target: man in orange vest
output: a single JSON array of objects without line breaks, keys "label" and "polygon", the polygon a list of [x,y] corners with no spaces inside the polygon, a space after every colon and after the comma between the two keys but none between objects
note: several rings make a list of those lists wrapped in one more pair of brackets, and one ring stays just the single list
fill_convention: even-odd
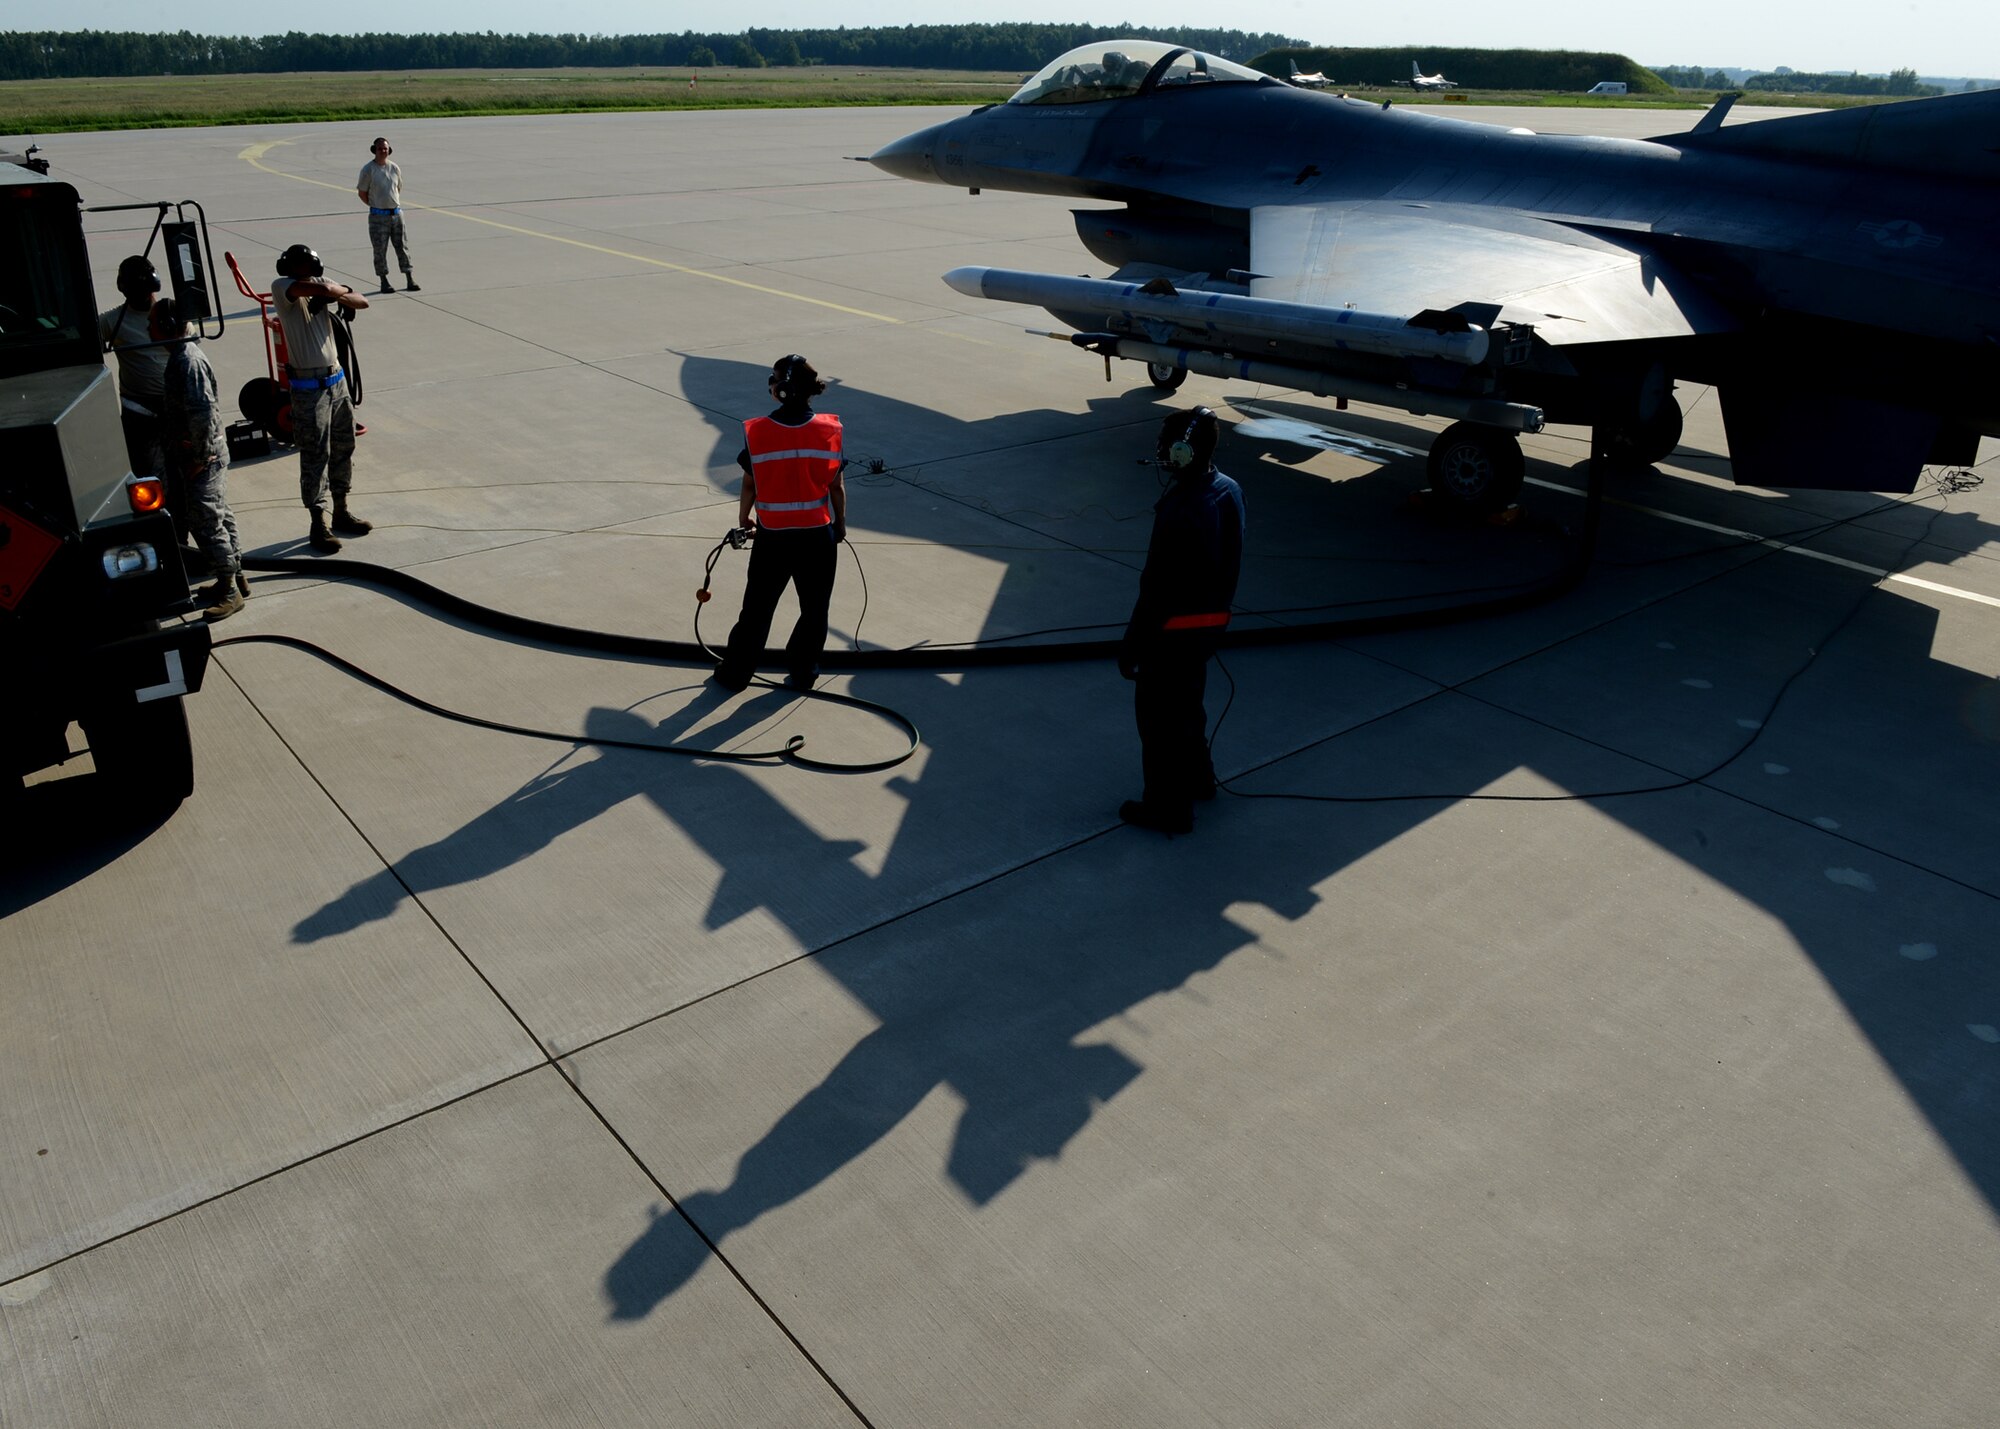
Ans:
[{"label": "man in orange vest", "polygon": [[1157,440],[1157,460],[1172,482],[1155,508],[1156,516],[1136,604],[1118,653],[1119,672],[1135,684],[1135,715],[1142,744],[1143,796],[1120,806],[1122,821],[1171,834],[1192,831],[1194,801],[1214,798],[1216,783],[1207,741],[1204,699],[1207,666],[1227,625],[1239,577],[1246,509],[1239,485],[1212,465],[1219,427],[1213,410],[1199,406],[1167,416]]},{"label": "man in orange vest", "polygon": [[838,544],[846,538],[841,420],[833,414],[814,414],[809,401],[826,390],[816,371],[802,355],[790,354],[775,363],[766,385],[779,406],[770,415],[745,421],[745,446],[737,457],[744,474],[739,504],[739,527],[755,528],[743,605],[712,680],[729,691],[740,691],[748,685],[767,638],[778,600],[788,583],[795,586],[801,611],[786,647],[787,686],[805,691],[812,687],[827,634],[828,611],[835,578]]}]

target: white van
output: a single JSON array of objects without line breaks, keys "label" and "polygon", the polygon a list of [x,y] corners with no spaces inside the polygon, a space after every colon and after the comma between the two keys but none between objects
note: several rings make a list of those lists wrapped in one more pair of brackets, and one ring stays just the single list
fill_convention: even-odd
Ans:
[{"label": "white van", "polygon": [[1587,91],[1587,95],[1627,95],[1630,89],[1627,82],[1605,81],[1597,84]]}]

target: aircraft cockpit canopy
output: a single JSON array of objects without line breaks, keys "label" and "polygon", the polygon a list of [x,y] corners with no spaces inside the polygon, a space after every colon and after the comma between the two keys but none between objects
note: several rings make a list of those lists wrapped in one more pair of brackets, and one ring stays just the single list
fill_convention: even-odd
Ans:
[{"label": "aircraft cockpit canopy", "polygon": [[1108,40],[1070,50],[1040,70],[1007,102],[1017,105],[1063,105],[1100,102],[1168,89],[1220,83],[1274,83],[1267,75],[1212,55],[1149,40]]}]

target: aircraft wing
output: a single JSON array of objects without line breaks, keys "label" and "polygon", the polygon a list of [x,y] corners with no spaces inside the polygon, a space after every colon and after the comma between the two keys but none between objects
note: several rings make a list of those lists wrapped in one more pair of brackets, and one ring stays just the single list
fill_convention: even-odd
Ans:
[{"label": "aircraft wing", "polygon": [[1642,234],[1610,234],[1519,214],[1468,206],[1369,201],[1253,208],[1250,223],[1252,296],[1327,308],[1408,314],[1465,307],[1473,321],[1533,323],[1539,338],[1552,345],[1672,338],[1734,330],[1735,318],[1696,283],[1648,250]]}]

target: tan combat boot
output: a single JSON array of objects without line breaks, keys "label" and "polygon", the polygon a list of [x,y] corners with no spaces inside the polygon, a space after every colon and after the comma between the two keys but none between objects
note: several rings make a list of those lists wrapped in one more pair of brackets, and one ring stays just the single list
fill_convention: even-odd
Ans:
[{"label": "tan combat boot", "polygon": [[198,598],[209,602],[203,612],[205,618],[212,622],[222,620],[242,610],[245,605],[245,596],[238,591],[235,573],[224,573],[215,583],[201,591]]}]

